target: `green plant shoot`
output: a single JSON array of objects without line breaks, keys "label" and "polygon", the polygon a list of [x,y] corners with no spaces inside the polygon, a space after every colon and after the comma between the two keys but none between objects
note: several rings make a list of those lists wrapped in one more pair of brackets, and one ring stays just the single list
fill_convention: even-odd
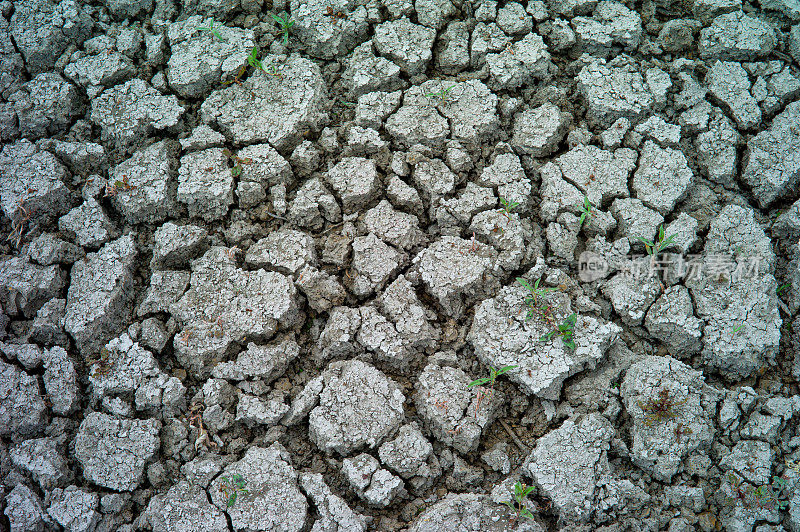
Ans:
[{"label": "green plant shoot", "polygon": [[645,246],[646,253],[652,257],[657,255],[671,244],[676,235],[672,235],[665,237],[663,225],[660,225],[657,241],[654,242],[638,236],[638,240],[642,242]]},{"label": "green plant shoot", "polygon": [[451,85],[450,87],[444,88],[438,91],[424,94],[425,97],[435,97],[439,99],[444,102],[448,100],[450,93],[456,85]]},{"label": "green plant shoot", "polygon": [[251,67],[265,71],[262,62],[258,58],[258,48],[254,46],[247,58],[247,62]]},{"label": "green plant shoot", "polygon": [[581,214],[579,221],[579,230],[583,225],[584,221],[591,218],[594,214],[593,207],[586,195],[584,198],[583,204],[580,208]]},{"label": "green plant shoot", "polygon": [[503,209],[503,213],[506,218],[510,221],[510,215],[514,209],[520,205],[520,203],[506,200],[506,199],[501,197],[499,200]]},{"label": "green plant shoot", "polygon": [[291,29],[294,25],[295,21],[291,19],[289,15],[283,17],[273,14],[271,14],[272,19],[279,25],[281,34],[283,35],[283,42],[284,46],[288,44],[289,33]]},{"label": "green plant shoot", "polygon": [[513,518],[516,522],[520,517],[524,517],[528,519],[534,519],[534,516],[527,507],[524,500],[536,489],[532,486],[527,486],[521,482],[517,481],[514,487],[513,499],[503,502],[515,514]]},{"label": "green plant shoot", "polygon": [[226,41],[227,39],[221,36],[217,28],[214,27],[214,21],[212,17],[209,22],[209,27],[198,27],[199,30],[207,31],[217,38],[221,41]]},{"label": "green plant shoot", "polygon": [[536,315],[535,310],[539,310],[538,306],[543,296],[557,290],[554,288],[539,288],[540,280],[538,278],[532,286],[523,278],[520,277],[516,280],[530,293],[525,298],[524,303],[527,308],[526,321]]},{"label": "green plant shoot", "polygon": [[222,477],[222,483],[219,488],[219,490],[224,496],[226,500],[226,505],[229,509],[234,506],[237,500],[239,494],[246,494],[250,492],[245,488],[246,482],[240,474],[235,474],[230,477]]},{"label": "green plant shoot", "polygon": [[471,388],[475,386],[483,386],[487,384],[493,388],[496,378],[504,374],[513,369],[517,368],[519,366],[513,365],[511,366],[505,366],[498,369],[490,366],[490,373],[488,377],[480,378],[473,381],[468,385],[468,388]]},{"label": "green plant shoot", "polygon": [[556,329],[544,335],[540,338],[540,341],[548,341],[552,340],[554,336],[560,336],[565,346],[571,349],[575,349],[574,336],[574,330],[577,320],[577,316],[575,312],[565,319],[561,325],[558,325]]},{"label": "green plant shoot", "polygon": [[647,426],[651,426],[662,421],[675,418],[677,415],[674,408],[687,402],[687,398],[679,401],[670,395],[670,391],[666,388],[662,388],[656,397],[649,397],[645,403],[637,401],[638,405],[645,415],[643,423]]},{"label": "green plant shoot", "polygon": [[231,171],[231,175],[234,177],[239,177],[242,173],[243,169],[243,165],[247,165],[252,164],[252,159],[248,157],[242,158],[237,155],[233,154],[233,152],[227,148],[223,148],[223,153],[233,164]]}]

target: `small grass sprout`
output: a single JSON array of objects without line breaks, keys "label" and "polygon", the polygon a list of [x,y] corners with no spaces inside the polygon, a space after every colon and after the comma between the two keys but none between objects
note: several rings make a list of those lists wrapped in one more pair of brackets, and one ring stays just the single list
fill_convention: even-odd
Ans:
[{"label": "small grass sprout", "polygon": [[250,54],[248,55],[247,60],[248,65],[261,71],[269,74],[274,77],[280,77],[281,75],[276,66],[271,63],[265,68],[262,61],[258,57],[259,52],[257,47],[253,47]]},{"label": "small grass sprout", "polygon": [[[477,379],[468,384],[468,388],[479,387],[476,399],[475,417],[477,418],[481,403],[485,397],[492,397],[494,393],[494,387],[497,377],[504,374],[513,369],[517,368],[519,366],[514,365],[510,366],[505,366],[498,369],[494,367],[490,366],[490,372],[489,376]],[[488,384],[488,389],[484,386]]]},{"label": "small grass sprout", "polygon": [[295,21],[291,19],[289,15],[283,17],[273,14],[271,14],[272,19],[278,24],[280,28],[280,32],[283,36],[283,42],[284,46],[288,44],[289,33],[291,29],[294,25]]},{"label": "small grass sprout", "polygon": [[645,425],[649,427],[659,422],[676,418],[675,407],[686,403],[687,399],[681,401],[677,401],[671,396],[668,389],[662,388],[659,392],[657,397],[649,397],[645,403],[638,401],[638,405],[645,414],[644,421]]},{"label": "small grass sprout", "polygon": [[265,69],[263,62],[258,57],[259,52],[258,48],[254,46],[246,59],[246,64],[242,65],[236,75],[232,80],[224,82],[225,85],[229,85],[233,83],[241,84],[241,79],[246,72],[248,65],[253,68],[269,74],[275,77],[280,77],[281,75],[273,64],[269,64]]},{"label": "small grass sprout", "polygon": [[520,202],[509,201],[506,199],[501,197],[499,200],[503,210],[503,214],[507,219],[507,221],[510,221],[510,215],[514,209],[520,205]]},{"label": "small grass sprout", "polygon": [[662,224],[659,229],[657,240],[654,242],[638,236],[638,240],[644,244],[646,252],[649,256],[654,257],[670,245],[671,245],[676,235],[674,234],[665,237],[665,232],[664,227]]},{"label": "small grass sprout", "polygon": [[258,58],[258,49],[255,45],[251,51],[247,58],[247,62],[251,67],[265,71],[262,62]]},{"label": "small grass sprout", "polygon": [[514,515],[512,519],[516,521],[523,517],[530,519],[534,519],[535,517],[527,507],[525,503],[526,498],[535,490],[535,486],[528,486],[518,480],[514,486],[513,498],[510,500],[502,502],[511,509]]},{"label": "small grass sprout", "polygon": [[282,77],[282,74],[274,64],[270,63],[267,67],[265,71],[265,72],[274,77],[278,77],[278,78]]},{"label": "small grass sprout", "polygon": [[560,336],[564,345],[570,349],[575,349],[574,334],[574,330],[577,320],[577,313],[573,313],[566,318],[565,318],[561,325],[559,325],[553,330],[541,337],[540,340],[545,342],[550,341],[556,336]]},{"label": "small grass sprout", "polygon": [[239,474],[235,474],[230,477],[222,477],[222,482],[219,488],[219,490],[224,496],[226,500],[226,505],[228,509],[234,506],[239,495],[240,494],[246,494],[250,492],[245,487],[246,484],[244,478]]},{"label": "small grass sprout", "polygon": [[535,316],[537,313],[541,314],[545,309],[539,307],[542,298],[548,293],[555,291],[557,290],[555,288],[545,287],[540,288],[539,286],[541,279],[536,280],[533,285],[523,278],[520,277],[516,279],[529,293],[524,299],[524,303],[527,308],[526,320],[528,320]]},{"label": "small grass sprout", "polygon": [[451,91],[457,86],[452,84],[450,87],[444,88],[444,87],[438,91],[424,94],[425,97],[434,97],[439,99],[443,102],[448,101]]},{"label": "small grass sprout", "polygon": [[783,292],[791,286],[791,283],[784,283],[776,288],[776,294],[780,296]]},{"label": "small grass sprout", "polygon": [[579,220],[579,230],[583,225],[588,218],[590,222],[594,214],[593,206],[586,195],[585,195],[583,203],[579,208],[581,213]]},{"label": "small grass sprout", "polygon": [[242,174],[243,169],[242,165],[247,165],[252,164],[252,158],[242,158],[236,155],[229,149],[223,149],[223,153],[233,164],[231,171],[231,175],[234,177],[238,177]]},{"label": "small grass sprout", "polygon": [[223,42],[227,40],[226,38],[222,37],[217,28],[214,27],[214,21],[212,17],[209,22],[209,26],[207,27],[201,26],[197,28],[197,29],[209,32],[211,34],[218,39]]},{"label": "small grass sprout", "polygon": [[493,388],[497,377],[501,376],[509,371],[518,367],[519,366],[514,365],[509,366],[505,366],[498,369],[494,367],[490,366],[490,372],[489,376],[477,379],[468,384],[468,388],[471,388],[475,386],[483,386],[488,384],[490,388]]},{"label": "small grass sprout", "polygon": [[732,335],[734,335],[740,332],[744,326],[743,322],[742,324],[739,325],[733,328],[732,333]]}]

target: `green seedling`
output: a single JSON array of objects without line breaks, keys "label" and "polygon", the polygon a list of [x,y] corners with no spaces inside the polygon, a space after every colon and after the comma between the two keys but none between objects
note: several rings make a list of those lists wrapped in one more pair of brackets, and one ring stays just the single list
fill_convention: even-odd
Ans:
[{"label": "green seedling", "polygon": [[242,65],[236,75],[232,80],[224,82],[225,86],[234,83],[241,84],[241,78],[246,73],[248,65],[254,69],[258,69],[275,77],[280,77],[281,75],[273,64],[269,64],[265,70],[265,68],[262,62],[258,57],[259,52],[257,47],[253,47],[250,53],[246,59],[247,64]]},{"label": "green seedling", "polygon": [[258,48],[254,46],[247,59],[248,65],[254,68],[258,69],[275,77],[280,77],[281,75],[278,71],[276,66],[271,63],[265,68],[261,60],[258,59]]},{"label": "green seedling", "polygon": [[776,509],[783,511],[788,507],[789,501],[789,495],[787,492],[787,483],[785,479],[774,475],[772,482],[758,487],[754,491],[754,500],[757,507],[769,510]]},{"label": "green seedling", "polygon": [[289,33],[291,29],[295,23],[295,21],[291,19],[289,15],[283,17],[273,14],[271,14],[272,19],[278,24],[280,28],[280,32],[283,36],[283,44],[286,45],[288,44]]},{"label": "green seedling", "polygon": [[561,325],[559,325],[552,331],[543,335],[540,339],[540,341],[551,341],[556,336],[560,336],[565,346],[571,349],[575,349],[574,336],[574,330],[577,320],[577,316],[575,312],[566,318]]},{"label": "green seedling", "polygon": [[594,216],[593,206],[588,199],[588,196],[585,196],[582,206],[580,208],[581,215],[579,219],[579,230],[583,225],[584,221],[589,220]]},{"label": "green seedling", "polygon": [[741,501],[745,507],[749,507],[749,501],[747,485],[735,475],[729,471],[727,478],[727,481],[734,496],[732,497],[728,497],[727,504],[730,505],[734,505],[739,501]]},{"label": "green seedling", "polygon": [[548,293],[555,291],[557,290],[554,288],[540,288],[539,285],[541,280],[538,278],[532,286],[524,279],[520,277],[516,280],[530,293],[524,298],[524,303],[527,308],[526,321],[538,314],[540,315],[545,311],[546,305],[541,304],[542,298]]},{"label": "green seedling", "polygon": [[490,366],[490,372],[489,376],[482,378],[477,379],[468,384],[468,388],[471,388],[475,386],[483,386],[488,384],[490,388],[493,388],[497,377],[504,374],[513,369],[517,368],[519,366],[514,365],[510,366],[505,366],[498,369],[494,367]]},{"label": "green seedling", "polygon": [[106,190],[105,197],[115,197],[118,193],[123,191],[125,192],[133,190],[138,187],[129,184],[128,175],[123,174],[121,179],[117,179],[111,184],[106,184]]},{"label": "green seedling", "polygon": [[448,101],[450,94],[452,90],[456,85],[449,86],[451,87],[443,88],[437,92],[433,92],[424,94],[425,97],[434,97],[439,99],[443,102]]},{"label": "green seedling", "polygon": [[198,27],[199,30],[207,31],[217,38],[221,41],[226,41],[227,39],[221,36],[217,28],[214,27],[214,21],[212,17],[209,22],[209,27]]},{"label": "green seedling", "polygon": [[274,77],[278,77],[278,78],[282,77],[282,75],[278,69],[274,64],[270,63],[267,67],[265,71],[265,72]]},{"label": "green seedling", "polygon": [[685,403],[687,399],[680,401],[676,401],[671,397],[668,389],[662,388],[656,398],[652,397],[648,398],[647,402],[643,403],[638,400],[638,405],[645,414],[644,422],[646,426],[651,426],[656,423],[676,417],[675,407]]},{"label": "green seedling", "polygon": [[660,226],[657,240],[653,242],[647,239],[640,237],[637,239],[645,245],[646,253],[653,258],[670,245],[675,237],[675,234],[665,237],[664,230],[664,225]]},{"label": "green seedling", "polygon": [[[481,403],[485,397],[491,397],[494,393],[494,387],[496,379],[507,372],[518,367],[515,365],[511,366],[505,366],[500,369],[490,366],[490,376],[477,379],[468,384],[468,388],[478,386],[478,393],[476,399],[475,417],[477,418]],[[483,387],[488,384],[488,388]]]},{"label": "green seedling", "polygon": [[733,497],[729,497],[727,503],[732,506],[741,501],[743,508],[765,509],[769,511],[774,510],[786,510],[792,495],[787,486],[787,480],[781,477],[774,476],[771,483],[762,485],[758,487],[754,487],[736,477],[736,475],[729,473],[728,478],[728,482],[733,493]]},{"label": "green seedling", "polygon": [[252,164],[252,158],[242,158],[236,155],[228,148],[223,149],[223,154],[231,161],[233,165],[231,169],[231,175],[234,177],[238,177],[242,174],[243,169],[242,165],[247,165]]},{"label": "green seedling", "polygon": [[520,205],[520,203],[506,200],[506,199],[501,197],[499,200],[503,209],[503,214],[510,222],[510,215],[514,209]]},{"label": "green seedling", "polygon": [[728,483],[730,488],[733,493],[733,497],[728,497],[727,504],[730,505],[736,505],[740,500],[744,508],[750,508],[751,504],[753,487],[746,483],[731,472],[729,472],[727,478]]},{"label": "green seedling", "polygon": [[776,288],[776,294],[780,296],[785,290],[791,286],[791,283],[784,283]]},{"label": "green seedling", "polygon": [[744,324],[741,324],[733,328],[733,335],[737,334],[740,330],[741,331],[744,326]]},{"label": "green seedling", "polygon": [[509,507],[514,514],[513,518],[514,522],[522,517],[529,519],[534,519],[535,517],[527,507],[525,502],[528,495],[529,495],[535,490],[534,486],[527,486],[523,483],[517,481],[514,486],[513,499],[502,503]]},{"label": "green seedling", "polygon": [[252,67],[260,70],[265,71],[262,62],[258,58],[258,48],[254,46],[247,58],[248,65]]},{"label": "green seedling", "polygon": [[525,322],[537,315],[553,327],[556,326],[552,308],[546,301],[542,301],[545,295],[551,292],[555,292],[556,288],[539,288],[539,283],[542,279],[537,279],[533,286],[521,277],[517,277],[517,281],[529,291],[523,302],[527,310],[525,317]]},{"label": "green seedling", "polygon": [[234,506],[239,495],[240,494],[246,494],[250,492],[245,487],[245,481],[242,476],[238,474],[234,474],[231,478],[226,477],[222,477],[222,483],[219,488],[219,490],[224,496],[226,500],[226,505],[229,509]]}]

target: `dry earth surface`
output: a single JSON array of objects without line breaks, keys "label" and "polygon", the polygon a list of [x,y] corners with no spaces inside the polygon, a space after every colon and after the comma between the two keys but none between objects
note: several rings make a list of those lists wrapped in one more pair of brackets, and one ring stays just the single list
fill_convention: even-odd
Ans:
[{"label": "dry earth surface", "polygon": [[800,531],[800,77],[800,2],[796,0],[500,0],[8,0],[0,2],[0,411],[0,529],[15,531],[517,531]]}]

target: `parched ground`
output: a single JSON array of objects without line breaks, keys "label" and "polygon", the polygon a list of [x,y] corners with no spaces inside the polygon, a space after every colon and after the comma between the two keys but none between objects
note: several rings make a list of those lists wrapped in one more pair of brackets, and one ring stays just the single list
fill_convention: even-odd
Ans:
[{"label": "parched ground", "polygon": [[498,1],[490,0],[196,0],[5,0],[0,6],[0,531],[287,531],[296,532],[427,531],[799,531],[800,520],[800,5],[797,0]]}]

